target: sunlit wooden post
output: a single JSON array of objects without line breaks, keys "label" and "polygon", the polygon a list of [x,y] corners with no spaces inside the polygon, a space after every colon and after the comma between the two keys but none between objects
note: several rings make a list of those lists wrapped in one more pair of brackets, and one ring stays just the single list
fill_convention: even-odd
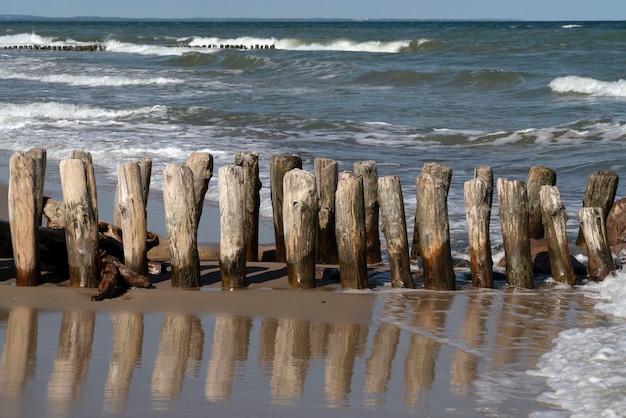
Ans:
[{"label": "sunlit wooden post", "polygon": [[324,264],[338,264],[335,224],[336,215],[335,199],[338,182],[338,162],[336,161],[324,158],[316,158],[314,161],[314,168],[319,199],[318,229],[316,250],[317,254],[317,263]]},{"label": "sunlit wooden post", "polygon": [[543,185],[555,186],[556,182],[556,174],[552,169],[541,166],[534,166],[530,168],[527,181],[527,190],[529,210],[529,234],[530,238],[540,239],[544,237],[544,229],[542,219],[542,209],[541,205],[540,192]]},{"label": "sunlit wooden post", "polygon": [[219,169],[218,182],[220,217],[220,267],[223,291],[246,287],[246,257],[244,223],[244,174],[242,166],[228,165]]},{"label": "sunlit wooden post", "polygon": [[607,276],[613,272],[615,268],[606,232],[605,219],[602,208],[596,207],[584,207],[579,210],[579,219],[582,231],[587,248],[588,260],[588,273],[591,278],[598,281],[602,281]]},{"label": "sunlit wooden post", "polygon": [[270,170],[271,198],[273,210],[273,218],[275,238],[276,256],[276,261],[282,263],[286,262],[283,224],[283,180],[285,173],[295,168],[302,169],[302,161],[300,157],[296,155],[275,155],[270,158]]},{"label": "sunlit wooden post", "polygon": [[540,196],[543,224],[549,253],[551,273],[554,280],[571,285],[575,284],[576,278],[570,258],[569,247],[566,228],[567,214],[561,200],[560,194],[556,186],[545,185],[541,187]]},{"label": "sunlit wooden post", "polygon": [[473,286],[483,288],[493,288],[493,264],[489,228],[490,224],[491,208],[490,204],[491,200],[488,186],[484,179],[479,177],[465,182],[464,187],[464,194],[469,243],[471,273]]},{"label": "sunlit wooden post", "polygon": [[[598,171],[593,173],[589,176],[582,202],[584,207],[597,207],[601,208],[604,217],[603,222],[605,222],[614,202],[617,190],[619,180],[619,176],[615,173],[610,171]],[[583,246],[585,245],[585,237],[581,227],[579,231],[576,244]]]},{"label": "sunlit wooden post", "polygon": [[380,244],[379,225],[378,179],[378,175],[376,162],[372,160],[355,162],[353,166],[355,175],[360,175],[363,179],[363,184],[365,211],[366,240],[367,252],[367,264],[373,264],[380,263],[382,260]]},{"label": "sunlit wooden post", "polygon": [[143,198],[143,194],[140,169],[139,164],[134,162],[121,165],[118,169],[118,186],[119,194],[118,199],[120,223],[119,226],[122,230],[123,236],[124,263],[136,273],[144,275],[147,273],[147,217],[146,208]]},{"label": "sunlit wooden post", "polygon": [[259,178],[258,153],[256,152],[238,151],[235,155],[235,164],[243,168],[244,180],[244,195],[245,199],[244,206],[245,216],[244,221],[246,256],[246,261],[258,261],[259,257],[258,241],[259,229],[260,191],[262,184]]},{"label": "sunlit wooden post", "polygon": [[208,186],[213,174],[213,157],[210,153],[204,152],[192,152],[187,160],[185,164],[190,168],[193,176],[193,182],[194,200],[196,208],[196,224],[199,225],[206,193],[208,189]]}]

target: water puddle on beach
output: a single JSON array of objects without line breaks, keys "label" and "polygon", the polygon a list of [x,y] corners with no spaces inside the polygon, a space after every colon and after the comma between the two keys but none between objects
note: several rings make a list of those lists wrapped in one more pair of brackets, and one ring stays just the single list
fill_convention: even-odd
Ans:
[{"label": "water puddle on beach", "polygon": [[573,290],[556,288],[531,292],[503,290],[442,292],[416,291],[406,292],[376,291],[369,325],[342,322],[340,310],[334,323],[295,319],[208,314],[203,315],[40,310],[23,307],[0,310],[0,402],[3,416],[83,417],[88,416],[189,416],[193,415],[240,416],[372,416],[413,414],[419,416],[525,416],[539,410],[555,416],[567,416],[556,408],[535,399],[548,389],[545,380],[526,371],[535,369],[540,356],[554,347],[553,341],[562,330],[575,327],[592,327],[607,323],[607,317],[593,309],[594,301]]}]

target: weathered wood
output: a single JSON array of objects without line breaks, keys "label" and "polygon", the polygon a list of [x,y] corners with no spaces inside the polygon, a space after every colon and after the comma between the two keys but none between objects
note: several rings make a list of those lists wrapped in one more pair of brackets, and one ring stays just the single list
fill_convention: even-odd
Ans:
[{"label": "weathered wood", "polygon": [[286,259],[288,278],[288,285],[293,288],[308,289],[315,287],[315,267],[316,261],[315,246],[318,223],[319,200],[314,175],[308,172],[299,169],[295,169],[285,173],[283,189],[283,213]]},{"label": "weathered wood", "polygon": [[556,183],[556,173],[552,170],[546,167],[540,166],[534,166],[530,168],[527,183],[527,191],[529,211],[529,234],[530,238],[539,239],[544,237],[544,228],[542,218],[542,210],[540,192],[543,185],[554,186]]},{"label": "weathered wood", "polygon": [[194,203],[196,207],[196,223],[199,224],[199,223],[203,209],[203,205],[208,186],[213,173],[213,157],[210,153],[204,152],[192,152],[186,162],[186,164],[191,170],[193,177]]},{"label": "weathered wood", "polygon": [[390,269],[391,285],[395,288],[415,288],[415,284],[411,273],[408,242],[403,195],[399,177],[395,176],[387,176],[378,179],[378,201],[380,202],[381,224],[382,231],[386,240]]},{"label": "weathered wood", "polygon": [[601,281],[615,270],[614,262],[612,256],[606,232],[605,222],[605,218],[602,207],[584,207],[579,210],[579,219],[581,226],[581,230],[587,247],[588,261],[588,272],[590,277],[594,280]]},{"label": "weathered wood", "polygon": [[474,174],[473,178],[479,178],[486,182],[485,183],[487,187],[487,204],[489,208],[492,208],[494,183],[493,179],[494,177],[492,168],[488,166],[477,166],[474,170]]},{"label": "weathered wood", "polygon": [[219,261],[223,291],[246,287],[246,255],[244,225],[244,175],[243,168],[235,165],[227,165],[219,169],[218,185],[221,233],[220,238],[220,257]]},{"label": "weathered wood", "polygon": [[82,160],[85,168],[85,175],[88,194],[91,200],[91,206],[94,212],[95,218],[97,220],[99,219],[98,210],[98,206],[97,191],[95,175],[91,153],[85,151],[75,150],[71,152],[70,158]]},{"label": "weathered wood", "polygon": [[[606,218],[614,202],[617,190],[619,179],[618,174],[610,171],[598,171],[593,173],[589,176],[582,202],[583,207],[598,207],[602,209],[604,218],[602,222],[606,223]],[[578,234],[576,245],[585,246],[585,237],[581,227]]]},{"label": "weathered wood", "polygon": [[191,288],[200,286],[200,267],[197,243],[197,208],[194,195],[193,176],[191,169],[187,166],[182,164],[168,164],[164,170],[163,179],[163,196],[165,208],[165,224],[170,246],[171,279],[173,287]]},{"label": "weathered wood", "polygon": [[283,223],[283,180],[285,173],[295,168],[302,169],[302,161],[300,157],[296,155],[275,155],[270,158],[270,177],[271,199],[273,210],[273,218],[275,238],[276,256],[276,261],[282,263],[286,262]]},{"label": "weathered wood", "polygon": [[365,208],[366,244],[367,250],[367,264],[373,264],[380,263],[382,259],[380,243],[379,224],[378,180],[378,175],[376,162],[372,160],[366,161],[358,161],[354,163],[353,167],[355,175],[361,175],[363,179],[364,200]]},{"label": "weathered wood", "polygon": [[423,170],[416,180],[416,192],[417,196],[416,215],[418,222],[419,241],[423,267],[424,287],[439,290],[455,290],[455,276],[451,253],[447,201],[451,175],[451,170],[445,166],[431,165]]},{"label": "weathered wood", "polygon": [[152,159],[149,157],[144,157],[138,161],[138,167],[139,165],[141,184],[143,204],[147,207],[150,188],[151,177],[152,167]]},{"label": "weathered wood", "polygon": [[338,162],[336,161],[324,158],[316,158],[314,161],[314,168],[319,199],[318,229],[316,250],[317,254],[317,263],[324,264],[337,264],[338,260],[335,227],[336,210],[335,207],[335,199],[338,182]]},{"label": "weathered wood", "polygon": [[9,166],[8,211],[17,286],[34,286],[39,284],[41,276],[39,253],[37,241],[38,230],[37,215],[37,165],[35,159],[26,153],[16,153],[11,156]]},{"label": "weathered wood", "polygon": [[27,155],[33,158],[35,162],[35,184],[36,210],[35,214],[37,227],[41,225],[42,219],[44,200],[44,195],[43,197],[44,190],[45,176],[47,161],[47,150],[41,147],[34,147],[27,151]]},{"label": "weathered wood", "polygon": [[346,171],[340,174],[336,194],[336,227],[337,243],[341,285],[342,289],[363,289],[368,288],[365,231],[365,214],[362,177]]},{"label": "weathered wood", "polygon": [[244,184],[244,227],[245,235],[246,261],[258,261],[259,257],[259,245],[258,241],[259,229],[260,195],[260,191],[262,184],[259,178],[258,152],[238,151],[235,155],[235,164],[243,168]]},{"label": "weathered wood", "polygon": [[146,245],[147,227],[147,218],[146,207],[143,200],[143,194],[140,168],[138,163],[132,162],[119,166],[118,171],[118,182],[119,198],[117,210],[120,216],[120,226],[123,236],[123,243],[124,263],[138,274],[146,275],[147,271],[147,249]]},{"label": "weathered wood", "polygon": [[560,194],[556,186],[544,185],[540,191],[540,197],[543,225],[549,253],[551,273],[554,280],[570,285],[574,285],[576,281],[575,273],[570,259],[570,255],[566,229],[567,215],[565,208],[562,203]]},{"label": "weathered wood", "polygon": [[534,289],[532,262],[528,224],[528,202],[525,182],[517,180],[513,181],[501,178],[497,181],[500,220],[506,260],[506,276],[509,286]]},{"label": "weathered wood", "polygon": [[478,177],[464,183],[464,196],[469,242],[470,266],[473,286],[481,288],[493,288],[493,262],[491,250],[491,245],[489,229],[491,212],[489,187],[483,178]]},{"label": "weathered wood", "polygon": [[65,230],[70,282],[72,286],[96,288],[99,280],[99,274],[97,262],[98,250],[98,232],[97,209],[97,200],[94,196],[95,190],[95,182],[91,165],[83,159],[71,158],[60,161],[60,168],[65,210]]}]

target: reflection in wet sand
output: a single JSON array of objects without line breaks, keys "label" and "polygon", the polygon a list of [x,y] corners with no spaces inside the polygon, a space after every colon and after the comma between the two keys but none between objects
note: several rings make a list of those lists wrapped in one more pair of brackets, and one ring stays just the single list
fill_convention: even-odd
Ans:
[{"label": "reflection in wet sand", "polygon": [[272,402],[276,404],[292,404],[294,399],[300,398],[303,392],[304,382],[309,365],[310,353],[309,345],[310,337],[310,321],[280,319],[278,323],[276,338],[274,364],[271,382],[271,392]]}]

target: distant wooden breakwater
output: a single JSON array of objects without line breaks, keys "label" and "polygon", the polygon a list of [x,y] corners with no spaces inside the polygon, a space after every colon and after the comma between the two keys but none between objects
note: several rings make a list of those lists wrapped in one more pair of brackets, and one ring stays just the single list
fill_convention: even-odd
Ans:
[{"label": "distant wooden breakwater", "polygon": [[[402,190],[398,176],[378,177],[375,161],[355,161],[353,171],[339,172],[336,160],[315,158],[313,173],[302,169],[302,159],[296,155],[273,155],[269,164],[277,263],[286,263],[290,288],[314,288],[317,264],[338,264],[342,289],[363,289],[368,287],[368,266],[382,262],[379,226],[386,241],[392,287],[415,288],[415,281],[410,265],[420,257],[425,289],[455,290],[455,273],[451,253],[447,205],[452,169],[439,163],[425,163],[416,180],[417,203],[415,212],[413,240],[409,246]],[[147,251],[154,240],[146,226],[146,210],[152,165],[149,158],[119,166],[113,223],[99,221],[95,177],[90,153],[76,151],[60,163],[63,202],[55,202],[42,196],[46,165],[46,149],[35,148],[11,156],[8,200],[10,232],[18,286],[38,285],[41,280],[40,252],[48,250],[40,244],[54,235],[66,254],[70,283],[75,286],[100,288],[96,300],[110,296],[117,285],[149,287]],[[511,287],[534,288],[531,239],[545,238],[553,279],[573,286],[576,280],[566,236],[566,215],[556,184],[556,173],[547,167],[531,166],[527,181],[498,179],[497,192],[506,263],[506,280]],[[232,164],[219,168],[218,184],[221,233],[219,259],[223,290],[246,287],[246,261],[258,261],[258,235],[260,192],[258,152],[238,151]],[[163,195],[167,236],[169,243],[172,287],[200,288],[200,268],[197,240],[198,226],[208,185],[213,173],[213,156],[207,152],[192,153],[185,163],[167,165],[163,174]],[[605,225],[616,194],[618,175],[608,171],[591,173],[579,215],[580,231],[577,243],[587,247],[589,278],[600,281],[615,269]],[[482,165],[464,185],[472,282],[477,287],[493,288],[493,266],[489,230],[494,184],[492,168]],[[47,228],[40,228],[43,215],[47,218]]]},{"label": "distant wooden breakwater", "polygon": [[[106,46],[102,44],[80,45],[47,45],[33,44],[31,45],[7,45],[2,48],[6,50],[31,50],[54,51],[81,52],[99,52],[106,51]],[[185,44],[180,44],[172,46],[170,45],[167,47],[192,48],[215,49],[237,49],[244,50],[275,49],[275,44],[256,44],[252,45],[238,44],[207,44],[200,46],[193,46]]]}]

